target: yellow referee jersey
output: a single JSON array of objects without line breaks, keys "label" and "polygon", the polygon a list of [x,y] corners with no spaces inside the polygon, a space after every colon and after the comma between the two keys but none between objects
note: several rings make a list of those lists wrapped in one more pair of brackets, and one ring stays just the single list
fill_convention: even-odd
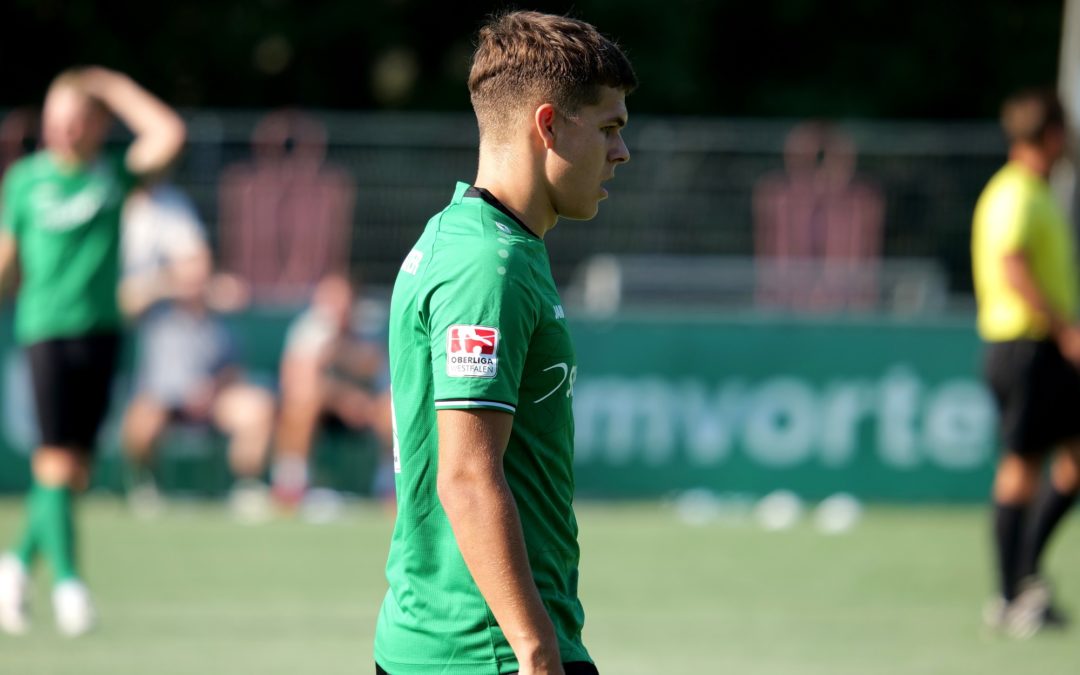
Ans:
[{"label": "yellow referee jersey", "polygon": [[978,307],[978,330],[984,340],[993,342],[1021,339],[1040,339],[1049,335],[1047,318],[1033,309],[1013,288],[1006,278],[1003,258],[1010,253],[1023,252],[1036,282],[1050,305],[1066,318],[1075,318],[1077,307],[1078,277],[1074,234],[1052,193],[1046,180],[1022,165],[1010,161],[992,177],[978,200],[973,219],[972,250],[974,281]]}]

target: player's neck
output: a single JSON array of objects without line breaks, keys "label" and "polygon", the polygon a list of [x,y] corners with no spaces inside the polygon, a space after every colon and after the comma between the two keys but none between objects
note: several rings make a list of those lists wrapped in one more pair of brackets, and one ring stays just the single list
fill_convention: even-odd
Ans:
[{"label": "player's neck", "polygon": [[534,233],[542,239],[548,231],[554,227],[557,217],[546,191],[542,189],[543,182],[537,179],[534,168],[526,162],[518,162],[506,161],[505,156],[493,155],[482,151],[477,176],[473,186],[484,188],[508,209]]},{"label": "player's neck", "polygon": [[1029,170],[1045,179],[1048,179],[1053,165],[1049,158],[1038,147],[1027,144],[1017,143],[1011,148],[1009,154],[1009,161],[1023,166]]},{"label": "player's neck", "polygon": [[54,164],[65,171],[76,170],[91,163],[96,157],[96,155],[87,156],[76,151],[72,150],[63,150],[52,148],[47,148],[48,152],[51,157]]}]

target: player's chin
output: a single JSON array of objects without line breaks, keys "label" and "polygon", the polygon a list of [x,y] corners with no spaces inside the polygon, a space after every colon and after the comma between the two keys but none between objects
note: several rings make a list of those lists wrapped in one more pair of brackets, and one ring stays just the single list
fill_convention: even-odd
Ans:
[{"label": "player's chin", "polygon": [[586,205],[581,205],[559,213],[560,217],[573,220],[589,220],[593,218],[597,215],[599,208],[599,199]]}]

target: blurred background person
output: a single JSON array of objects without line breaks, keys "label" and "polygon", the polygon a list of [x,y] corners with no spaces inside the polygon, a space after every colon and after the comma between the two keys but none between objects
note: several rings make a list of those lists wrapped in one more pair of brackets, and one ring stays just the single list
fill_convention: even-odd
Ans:
[{"label": "blurred background person", "polygon": [[830,312],[849,310],[873,310],[878,303],[878,267],[882,253],[884,222],[884,198],[878,186],[856,175],[856,146],[850,137],[824,122],[809,122],[798,125],[788,134],[784,146],[784,170],[763,177],[754,187],[753,196],[757,280],[756,299],[759,306],[805,311]]},{"label": "blurred background person", "polygon": [[236,479],[233,503],[243,508],[241,515],[259,518],[266,509],[259,507],[263,473],[272,431],[275,403],[269,390],[244,381],[236,337],[218,313],[242,308],[247,301],[245,285],[230,275],[214,275],[212,257],[199,216],[185,193],[158,179],[133,192],[124,213],[124,248],[125,274],[121,287],[121,301],[126,312],[138,322],[136,392],[127,409],[122,430],[124,452],[131,465],[131,494],[133,506],[151,510],[159,500],[152,469],[155,451],[171,424],[205,425],[228,436],[228,463]]},{"label": "blurred background person", "polygon": [[[93,626],[95,613],[77,564],[72,495],[88,485],[96,435],[106,409],[120,342],[121,314],[117,301],[121,208],[137,176],[160,171],[178,156],[185,138],[185,124],[170,108],[123,74],[97,67],[64,71],[51,83],[45,99],[42,125],[45,149],[17,162],[8,170],[3,183],[3,221],[0,236],[0,280],[9,278],[18,264],[22,279],[16,307],[16,339],[28,349],[41,440],[32,460],[34,483],[27,505],[24,534],[0,561],[0,629],[14,634],[27,631],[27,575],[39,552],[48,562],[54,577],[53,604],[58,629],[65,635],[81,635]],[[134,133],[134,140],[123,155],[102,151],[113,113]]]},{"label": "blurred background person", "polygon": [[[122,258],[123,272],[120,288],[121,307],[127,317],[136,321],[154,304],[172,299],[182,285],[177,283],[176,276],[205,277],[208,283],[212,283],[213,259],[205,228],[192,201],[185,192],[162,175],[144,178],[128,197],[122,216]],[[246,303],[246,296],[233,299],[236,304]]]},{"label": "blurred background person", "polygon": [[[987,623],[1015,637],[1028,637],[1046,625],[1062,626],[1065,618],[1053,607],[1048,586],[1039,576],[1039,561],[1048,540],[1075,501],[1080,482],[1080,326],[1077,322],[1079,274],[1077,265],[1075,235],[1047,182],[1052,168],[1065,152],[1066,133],[1062,105],[1052,90],[1026,90],[1009,97],[1003,105],[1001,122],[1009,143],[1008,163],[987,183],[974,212],[972,253],[980,335],[985,342],[985,376],[999,407],[1002,450],[993,486],[994,534],[1000,596],[986,610]],[[1053,459],[1049,479],[1041,480],[1046,460]]]},{"label": "blurred background person", "polygon": [[341,168],[327,161],[327,130],[320,120],[298,110],[286,109],[269,113],[257,123],[251,138],[252,160],[229,165],[222,173],[219,189],[222,267],[249,283],[255,301],[266,304],[293,304],[305,301],[321,277],[329,272],[348,275],[355,194],[353,179]]},{"label": "blurred background person", "polygon": [[392,496],[393,485],[389,456],[392,440],[388,366],[384,326],[374,324],[373,317],[357,311],[356,291],[346,277],[332,273],[317,284],[309,307],[290,325],[280,367],[280,412],[276,435],[276,454],[272,476],[274,496],[283,505],[295,506],[302,500],[310,482],[312,451],[321,428],[338,426],[352,432],[366,432],[374,435],[380,454],[374,489],[378,496]]},{"label": "blurred background person", "polygon": [[23,106],[10,111],[0,122],[0,176],[18,159],[39,149],[41,138],[40,120],[41,116],[40,110],[31,106]]}]

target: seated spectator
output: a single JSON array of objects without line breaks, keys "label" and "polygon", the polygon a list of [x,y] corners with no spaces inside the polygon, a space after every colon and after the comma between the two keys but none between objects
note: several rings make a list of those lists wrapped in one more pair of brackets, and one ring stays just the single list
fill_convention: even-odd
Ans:
[{"label": "seated spectator", "polygon": [[156,496],[150,469],[156,447],[171,423],[208,425],[228,436],[230,468],[237,478],[237,504],[255,505],[273,429],[274,401],[270,391],[244,381],[233,336],[214,308],[235,308],[243,303],[243,288],[226,277],[213,277],[211,258],[201,223],[186,197],[175,188],[159,185],[136,192],[125,210],[124,231],[125,277],[121,286],[121,304],[138,323],[136,393],[126,412],[122,432],[123,444],[135,477],[135,494],[144,500]]},{"label": "seated spectator", "polygon": [[205,230],[194,205],[184,192],[161,177],[133,190],[125,204],[123,216],[122,258],[123,270],[120,291],[121,306],[127,316],[136,320],[155,303],[171,299],[176,287],[174,277],[178,271],[190,277],[204,276],[209,279],[207,298],[210,307],[219,312],[235,311],[247,305],[249,295],[245,284],[235,276],[214,272],[212,256]]},{"label": "seated spectator", "polygon": [[[281,407],[276,436],[277,451],[272,478],[275,498],[283,504],[294,506],[301,501],[308,486],[311,453],[319,427],[330,421],[353,431],[368,431],[374,434],[381,446],[381,475],[385,473],[392,441],[388,364],[383,327],[364,326],[365,317],[354,312],[355,291],[344,276],[330,275],[316,285],[310,307],[294,321],[289,330],[280,369],[280,387]],[[383,476],[377,479],[376,491],[385,495],[392,490]]]}]

